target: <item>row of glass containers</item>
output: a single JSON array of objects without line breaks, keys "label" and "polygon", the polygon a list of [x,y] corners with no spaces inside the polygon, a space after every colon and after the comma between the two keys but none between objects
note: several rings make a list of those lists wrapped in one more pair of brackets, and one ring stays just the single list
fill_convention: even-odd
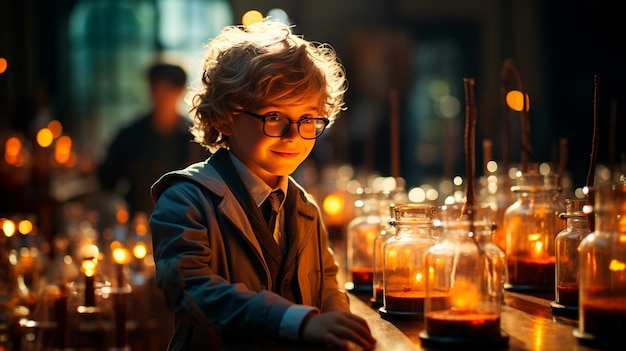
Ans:
[{"label": "row of glass containers", "polygon": [[[496,219],[486,206],[469,208],[458,205],[440,207],[435,216],[435,207],[424,205],[396,205],[392,202],[383,202],[388,216],[383,215],[379,206],[377,226],[370,227],[367,238],[359,238],[352,233],[352,245],[358,243],[364,249],[370,247],[370,269],[358,270],[370,272],[371,282],[365,279],[358,282],[362,290],[372,289],[372,304],[379,306],[381,315],[386,318],[421,318],[441,304],[455,313],[467,309],[461,304],[466,303],[472,309],[490,304],[482,301],[501,302],[500,285],[511,291],[532,292],[554,292],[553,311],[573,311],[580,320],[576,335],[583,340],[609,339],[623,329],[626,309],[613,309],[626,300],[626,278],[624,274],[626,248],[626,222],[622,216],[626,211],[624,185],[597,187],[594,207],[587,206],[587,199],[564,199],[565,211],[559,200],[560,189],[557,176],[543,175],[530,171],[519,178],[516,186],[511,188],[517,199],[504,212],[503,224],[506,237],[504,250],[493,242]],[[611,318],[589,317],[589,308],[578,309],[578,305],[586,306],[589,299],[600,302],[605,309],[598,308],[595,302],[592,317],[599,311],[612,310]],[[476,264],[459,264],[464,257],[461,252],[473,252],[468,248],[474,248],[474,260],[490,263],[481,266],[481,274],[471,271]],[[481,288],[471,289],[478,276],[483,277]],[[597,224],[593,232],[589,225],[588,217],[593,215]],[[444,254],[436,259],[432,257],[447,249],[455,254]],[[493,340],[502,340],[502,334],[493,332]],[[598,322],[607,320],[612,323],[610,328]],[[427,327],[425,335],[438,334]],[[600,250],[595,245],[608,245]],[[454,263],[446,265],[446,259]],[[360,268],[369,266],[365,262]]]}]

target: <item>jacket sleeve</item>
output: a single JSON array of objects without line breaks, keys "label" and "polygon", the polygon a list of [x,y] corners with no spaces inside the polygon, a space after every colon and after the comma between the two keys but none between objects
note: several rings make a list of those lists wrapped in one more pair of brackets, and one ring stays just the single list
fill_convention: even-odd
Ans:
[{"label": "jacket sleeve", "polygon": [[242,284],[231,283],[223,276],[215,273],[228,265],[224,252],[224,242],[216,214],[216,210],[209,193],[190,181],[177,181],[156,195],[156,203],[150,222],[153,239],[154,257],[156,265],[156,284],[162,290],[168,307],[174,315],[176,320],[190,325],[206,325],[207,321],[217,326],[225,334],[235,334],[243,338],[278,339],[278,329],[283,315],[291,303],[276,294],[266,291],[257,292],[251,291]]}]

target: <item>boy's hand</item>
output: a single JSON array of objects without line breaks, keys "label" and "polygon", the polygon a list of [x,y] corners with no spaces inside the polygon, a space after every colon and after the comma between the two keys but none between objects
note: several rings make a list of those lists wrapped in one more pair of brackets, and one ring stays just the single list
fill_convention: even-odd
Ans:
[{"label": "boy's hand", "polygon": [[302,340],[310,343],[323,344],[329,347],[344,350],[349,350],[351,342],[364,349],[369,350],[374,348],[376,340],[372,335],[367,322],[362,318],[349,312],[343,311],[334,311],[320,314],[314,314],[303,323],[301,334]]}]

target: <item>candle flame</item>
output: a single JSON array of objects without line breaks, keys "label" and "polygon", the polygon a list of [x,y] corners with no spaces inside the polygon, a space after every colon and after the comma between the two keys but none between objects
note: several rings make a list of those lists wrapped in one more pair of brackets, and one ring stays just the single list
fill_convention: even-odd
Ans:
[{"label": "candle flame", "polygon": [[133,254],[136,258],[141,259],[145,257],[147,253],[147,248],[145,244],[140,242],[135,245],[133,249]]},{"label": "candle flame", "polygon": [[324,199],[323,204],[323,208],[326,213],[331,216],[336,216],[340,214],[343,210],[345,205],[343,199],[339,195],[335,194],[330,194]]},{"label": "candle flame", "polygon": [[85,275],[85,276],[89,277],[93,277],[95,274],[96,264],[97,266],[96,260],[92,258],[93,259],[84,259],[82,262],[81,268]]},{"label": "candle flame", "polygon": [[124,264],[128,263],[130,256],[128,250],[122,247],[116,247],[112,252],[113,260],[118,264]]},{"label": "candle flame", "polygon": [[473,284],[468,283],[470,282],[456,281],[452,287],[450,291],[451,301],[453,309],[460,311],[469,311],[476,310],[478,306],[479,296],[478,288]]},{"label": "candle flame", "polygon": [[612,259],[610,263],[609,268],[611,271],[624,271],[626,268],[626,263],[620,261],[616,259]]}]

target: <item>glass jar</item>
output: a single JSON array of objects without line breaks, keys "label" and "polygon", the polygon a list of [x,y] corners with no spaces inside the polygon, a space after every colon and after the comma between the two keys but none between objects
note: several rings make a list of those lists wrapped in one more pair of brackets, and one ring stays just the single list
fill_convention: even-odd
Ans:
[{"label": "glass jar", "polygon": [[593,189],[594,203],[593,207],[594,215],[594,230],[583,239],[579,246],[580,297],[579,302],[579,328],[574,330],[574,334],[581,343],[595,346],[606,347],[622,344],[626,323],[626,184],[600,186]]},{"label": "glass jar", "polygon": [[383,245],[387,240],[395,235],[395,204],[391,203],[389,206],[389,214],[385,219],[386,224],[375,239],[374,241],[373,272],[373,295],[370,301],[373,307],[379,307],[383,305],[384,279]]},{"label": "glass jar", "polygon": [[559,217],[563,207],[556,201],[560,192],[557,175],[541,175],[535,171],[529,171],[518,178],[518,185],[512,187],[512,191],[518,195],[517,200],[505,210],[503,223],[506,233],[506,246],[505,251],[508,262],[508,280],[504,287],[509,290],[524,292],[554,292],[555,282],[555,240],[557,233],[565,229],[565,223]]},{"label": "glass jar", "polygon": [[383,245],[383,263],[384,267],[383,278],[383,306],[379,308],[380,315],[384,318],[396,318],[407,319],[422,318],[423,314],[425,294],[425,283],[426,271],[424,267],[424,255],[436,241],[433,231],[433,221],[435,217],[435,206],[412,204],[395,206],[395,235],[387,239]]},{"label": "glass jar", "polygon": [[508,342],[508,335],[500,330],[501,308],[507,271],[505,252],[493,242],[493,231],[495,227],[495,212],[488,206],[467,206],[460,204],[440,207],[440,238],[437,244],[431,247],[425,256],[426,282],[426,299],[424,312],[425,330],[419,334],[424,346],[473,346],[483,348],[495,346],[505,346]]},{"label": "glass jar", "polygon": [[565,199],[566,211],[561,214],[561,218],[566,219],[566,229],[558,233],[555,240],[556,244],[555,259],[556,257],[555,284],[555,301],[551,303],[553,313],[566,315],[573,318],[577,318],[578,314],[579,290],[579,272],[578,247],[583,238],[590,232],[588,218],[588,214],[584,212],[584,208],[587,203],[587,199],[571,199]]},{"label": "glass jar", "polygon": [[355,207],[360,208],[360,214],[349,222],[347,228],[347,238],[346,242],[347,250],[347,270],[345,288],[350,291],[358,293],[371,293],[373,285],[373,267],[374,241],[377,235],[379,234],[384,222],[381,212],[381,207],[380,194],[376,193],[365,194],[362,199],[356,201]]}]

